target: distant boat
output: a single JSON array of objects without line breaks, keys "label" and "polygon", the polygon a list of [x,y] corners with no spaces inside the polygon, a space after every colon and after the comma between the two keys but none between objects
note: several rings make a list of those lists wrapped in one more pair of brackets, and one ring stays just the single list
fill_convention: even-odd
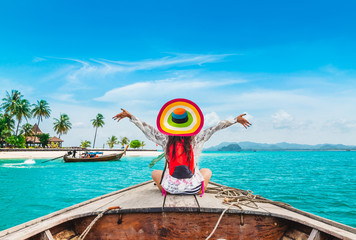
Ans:
[{"label": "distant boat", "polygon": [[[93,162],[112,161],[116,161],[121,159],[121,158],[125,153],[128,147],[128,145],[127,145],[123,152],[118,154],[113,154],[103,155],[102,156],[103,152],[86,152],[84,153],[79,157],[72,156],[71,158],[72,153],[65,154],[63,157],[64,161],[67,162]],[[75,155],[75,153],[72,154]]]},{"label": "distant boat", "polygon": [[[230,188],[214,183],[210,183],[207,192],[201,197],[194,195],[169,195],[163,196],[151,180],[143,183],[89,200],[0,232],[0,240],[29,239],[33,240],[48,239],[83,239],[87,240],[106,239],[163,239],[167,240],[190,239],[205,239],[211,234],[211,239],[284,240],[338,240],[343,239],[356,240],[356,229],[294,208],[284,203],[273,202],[259,196],[251,195],[251,192]],[[238,206],[230,208],[222,202],[229,202],[229,198],[218,198],[217,188],[226,192],[231,191],[241,194],[242,198],[257,199],[253,204],[236,203]],[[220,216],[222,221],[217,222]],[[231,198],[237,195],[233,194]]]}]

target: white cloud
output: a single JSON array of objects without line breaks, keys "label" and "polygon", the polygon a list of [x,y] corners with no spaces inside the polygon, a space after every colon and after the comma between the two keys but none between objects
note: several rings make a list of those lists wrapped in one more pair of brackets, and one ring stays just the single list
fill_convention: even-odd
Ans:
[{"label": "white cloud", "polygon": [[88,126],[82,122],[74,122],[72,125],[73,128],[84,128]]},{"label": "white cloud", "polygon": [[204,126],[211,126],[217,124],[220,120],[220,119],[217,113],[215,112],[211,112],[207,114],[204,117]]},{"label": "white cloud", "polygon": [[294,127],[293,126],[293,123],[294,119],[291,115],[286,112],[282,110],[281,110],[272,115],[273,123],[273,127],[277,129],[290,128]]},{"label": "white cloud", "polygon": [[75,81],[80,78],[85,77],[89,75],[95,75],[104,76],[108,74],[112,74],[120,72],[132,72],[142,70],[149,70],[157,68],[184,65],[182,66],[193,65],[201,65],[205,63],[210,63],[219,61],[226,57],[230,54],[209,54],[203,55],[185,54],[181,54],[173,57],[166,57],[158,59],[151,59],[133,62],[125,61],[118,61],[103,59],[92,59],[89,61],[84,61],[79,59],[67,58],[56,58],[60,59],[72,61],[82,64],[80,68],[76,68],[68,74],[68,79],[71,81]]},{"label": "white cloud", "polygon": [[351,120],[336,118],[338,119],[329,120],[325,122],[321,129],[322,130],[327,131],[340,132],[349,133],[356,130],[356,120]]},{"label": "white cloud", "polygon": [[39,57],[34,57],[32,61],[33,62],[35,63],[40,62],[48,60],[47,59]]},{"label": "white cloud", "polygon": [[111,71],[126,71],[131,72],[129,71],[147,70],[162,67],[176,65],[201,65],[205,63],[209,63],[218,61],[230,55],[231,54],[210,54],[204,55],[184,54],[180,54],[174,57],[165,57],[160,59],[152,60],[152,59],[134,62],[120,61],[115,61],[103,59],[101,60],[94,60],[94,61],[103,65],[107,68],[110,68]]},{"label": "white cloud", "polygon": [[56,100],[62,101],[64,102],[77,103],[78,101],[74,98],[74,94],[51,94],[50,97]]},{"label": "white cloud", "polygon": [[294,119],[294,117],[285,111],[283,110],[281,110],[272,115],[272,118],[273,128],[278,129],[296,129],[307,128],[311,123],[311,121],[302,120],[304,121]]},{"label": "white cloud", "polygon": [[231,80],[209,81],[205,81],[197,79],[192,79],[188,80],[184,79],[174,78],[175,79],[160,80],[154,81],[140,82],[127,85],[126,86],[113,89],[107,92],[102,96],[94,99],[98,101],[111,102],[116,102],[125,98],[136,99],[145,99],[145,100],[158,97],[167,96],[167,97],[181,94],[185,94],[198,90],[210,89],[218,87],[232,85],[237,84],[242,82],[239,80]]},{"label": "white cloud", "polygon": [[9,78],[4,78],[0,77],[0,92],[2,96],[5,96],[6,91],[8,91],[11,95],[11,91],[15,89],[20,91],[21,93],[22,94],[27,97],[27,96],[32,94],[34,92],[35,88],[32,86],[26,84],[20,83],[19,82]]}]

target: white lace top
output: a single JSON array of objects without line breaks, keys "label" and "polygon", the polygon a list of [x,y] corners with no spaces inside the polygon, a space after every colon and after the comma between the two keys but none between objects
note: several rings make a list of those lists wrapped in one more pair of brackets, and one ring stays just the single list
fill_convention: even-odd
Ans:
[{"label": "white lace top", "polygon": [[[217,131],[229,127],[237,122],[236,118],[233,120],[225,120],[221,121],[216,125],[201,131],[193,138],[192,145],[194,156],[195,167],[197,167],[199,157],[201,152],[202,152],[204,143],[209,140],[212,135]],[[130,121],[134,123],[145,135],[148,139],[163,147],[164,152],[168,141],[168,136],[160,132],[156,129],[150,125],[144,122],[133,116],[132,116]]]}]

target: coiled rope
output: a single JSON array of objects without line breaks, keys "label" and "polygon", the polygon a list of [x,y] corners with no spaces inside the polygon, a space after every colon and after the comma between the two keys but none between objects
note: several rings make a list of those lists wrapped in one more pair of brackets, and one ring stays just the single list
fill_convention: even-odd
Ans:
[{"label": "coiled rope", "polygon": [[290,206],[288,203],[278,202],[263,198],[259,195],[253,195],[253,191],[247,190],[247,191],[235,188],[219,186],[220,187],[210,187],[206,189],[206,193],[216,194],[215,195],[216,198],[221,198],[224,200],[221,202],[227,206],[221,214],[213,230],[210,234],[206,239],[207,240],[211,238],[215,232],[222,218],[226,211],[233,207],[237,207],[241,210],[243,210],[242,206],[250,207],[251,208],[258,209],[259,207],[256,203],[270,203],[279,206]]}]

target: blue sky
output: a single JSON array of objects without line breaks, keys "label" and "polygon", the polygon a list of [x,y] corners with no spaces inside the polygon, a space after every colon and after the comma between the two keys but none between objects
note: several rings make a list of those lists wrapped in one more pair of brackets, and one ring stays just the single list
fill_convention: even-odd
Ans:
[{"label": "blue sky", "polygon": [[[218,121],[246,112],[253,125],[248,131],[236,125],[215,135],[206,146],[214,145],[224,141],[249,141],[273,143],[282,141],[313,144],[330,143],[356,144],[354,137],[356,133],[356,33],[354,29],[356,22],[354,1],[300,1],[296,2],[276,1],[219,1],[149,1],[7,1],[0,3],[0,91],[2,97],[12,89],[18,89],[33,103],[39,99],[46,99],[50,104],[55,118],[61,113],[68,113],[74,127],[64,138],[66,146],[74,146],[84,139],[92,140],[94,133],[89,121],[99,112],[105,115],[107,125],[99,131],[98,142],[101,146],[111,134],[144,140],[144,136],[127,121],[116,123],[110,119],[122,107],[153,125],[160,107],[171,98],[182,97],[195,101],[202,109],[206,117],[206,128]],[[43,131],[52,133],[52,118],[41,123]]]}]

